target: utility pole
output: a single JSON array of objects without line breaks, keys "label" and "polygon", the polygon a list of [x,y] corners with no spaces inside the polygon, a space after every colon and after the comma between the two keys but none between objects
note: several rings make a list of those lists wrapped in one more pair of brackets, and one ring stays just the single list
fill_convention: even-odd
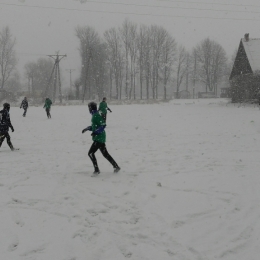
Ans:
[{"label": "utility pole", "polygon": [[[59,62],[65,57],[67,57],[67,55],[59,55],[58,53],[55,55],[46,55],[49,57],[54,59],[54,65],[49,79],[48,84],[45,90],[45,96],[50,95],[52,96],[52,98],[53,104],[55,101],[57,89],[57,84],[58,82],[59,90],[59,99],[61,104],[62,102],[61,83],[60,77],[60,73]],[[51,84],[53,78],[53,84],[52,95],[51,94]],[[53,77],[54,74],[54,79]]]},{"label": "utility pole", "polygon": [[71,75],[72,77],[72,72],[76,70],[74,69],[67,69],[65,70],[70,72],[70,90],[72,90],[72,78]]}]

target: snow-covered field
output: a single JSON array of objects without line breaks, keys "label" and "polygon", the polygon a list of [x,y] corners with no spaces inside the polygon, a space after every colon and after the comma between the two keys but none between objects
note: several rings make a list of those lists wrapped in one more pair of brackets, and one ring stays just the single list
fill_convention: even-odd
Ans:
[{"label": "snow-covered field", "polygon": [[92,142],[89,132],[82,134],[81,130],[90,124],[90,116],[86,106],[54,106],[51,111],[52,119],[48,120],[42,107],[30,107],[26,118],[22,118],[22,111],[18,108],[11,108],[11,117],[15,132],[11,134],[14,147],[20,147],[19,151],[11,152],[5,141],[0,150],[0,260],[112,260],[130,259],[137,260],[210,260],[214,259],[235,260],[259,260],[260,250],[260,112],[257,107],[238,107],[230,104],[226,107],[226,100],[217,99],[207,100],[183,100],[160,104],[146,105],[110,105],[113,112],[108,114],[107,127],[107,149],[123,170],[119,173],[114,175],[112,166],[97,151],[97,156],[101,172],[100,176],[91,179],[93,167],[87,153]]}]

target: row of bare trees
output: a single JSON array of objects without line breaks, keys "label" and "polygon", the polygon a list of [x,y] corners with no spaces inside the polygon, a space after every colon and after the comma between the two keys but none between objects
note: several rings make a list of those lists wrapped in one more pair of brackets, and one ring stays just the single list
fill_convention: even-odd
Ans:
[{"label": "row of bare trees", "polygon": [[82,62],[81,82],[83,87],[83,100],[87,92],[89,97],[95,94],[103,96],[105,92],[109,93],[110,98],[114,96],[117,99],[125,98],[128,99],[136,99],[137,95],[137,85],[139,90],[139,98],[158,98],[158,90],[161,84],[163,84],[165,99],[167,95],[166,91],[168,82],[171,78],[176,52],[176,43],[174,39],[163,27],[155,26],[138,26],[130,21],[126,20],[119,29],[112,28],[104,32],[103,41],[92,27],[77,27],[76,34],[80,41],[80,51]]},{"label": "row of bare trees", "polygon": [[[75,81],[76,97],[83,99],[90,99],[96,96],[102,98],[105,94],[111,98],[122,99],[156,99],[160,96],[166,99],[171,98],[173,94],[178,98],[181,89],[194,90],[196,85],[203,85],[205,92],[212,91],[216,93],[219,85],[227,77],[230,70],[225,51],[220,44],[208,38],[203,40],[189,52],[183,45],[178,45],[176,41],[164,27],[155,25],[148,26],[136,24],[126,19],[120,27],[108,29],[101,37],[94,28],[87,26],[78,26],[75,31],[80,43],[79,48],[82,68],[80,78]],[[11,34],[8,26],[3,28],[0,34],[0,84],[2,89],[9,80],[11,85],[15,83],[10,77],[14,72],[17,61],[14,49],[15,41]],[[41,58],[34,62],[30,62],[25,65],[25,74],[28,81],[29,91],[35,96],[37,92],[42,92],[47,86],[53,65],[52,61],[46,58]]]},{"label": "row of bare trees", "polygon": [[[82,68],[80,80],[82,87],[82,96],[83,102],[85,98],[89,99],[95,94],[99,96],[103,96],[106,81],[108,76],[106,63],[107,59],[106,45],[101,39],[97,32],[91,27],[82,27],[78,26],[76,29],[76,35],[80,42],[80,48],[79,48],[81,59]],[[78,85],[77,81],[75,85]]]},{"label": "row of bare trees", "polygon": [[[125,20],[121,27],[108,29],[101,38],[94,28],[87,26],[78,26],[76,29],[76,35],[80,41],[80,51],[82,66],[81,76],[80,80],[82,87],[82,99],[86,98],[90,98],[96,95],[100,98],[106,94],[112,98],[123,99],[157,99],[159,95],[165,99],[170,98],[174,91],[178,99],[181,86],[186,82],[186,90],[190,89],[189,85],[193,84],[193,90],[196,83],[204,84],[205,88],[205,92],[212,91],[216,93],[218,85],[227,74],[227,56],[222,46],[216,42],[208,38],[199,43],[190,53],[181,45],[178,46],[175,40],[165,28],[156,25],[148,26],[143,25],[139,26],[129,20]],[[77,86],[79,86],[79,80],[77,80]]]},{"label": "row of bare trees", "polygon": [[41,97],[47,88],[49,83],[52,70],[53,66],[53,62],[51,59],[47,58],[40,58],[35,62],[28,62],[25,66],[25,77],[27,78],[28,82],[28,91],[32,97]]}]

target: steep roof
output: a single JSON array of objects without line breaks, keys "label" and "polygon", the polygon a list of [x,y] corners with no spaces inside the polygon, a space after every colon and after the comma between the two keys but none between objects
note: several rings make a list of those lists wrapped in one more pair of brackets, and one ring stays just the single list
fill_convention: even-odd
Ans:
[{"label": "steep roof", "polygon": [[246,41],[244,38],[240,41],[242,41],[246,54],[253,72],[258,71],[260,71],[260,39],[249,39],[249,41]]}]

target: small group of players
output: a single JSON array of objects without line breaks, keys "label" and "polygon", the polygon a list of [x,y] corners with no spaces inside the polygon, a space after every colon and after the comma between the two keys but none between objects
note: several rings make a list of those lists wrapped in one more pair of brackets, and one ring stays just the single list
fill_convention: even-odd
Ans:
[{"label": "small group of players", "polygon": [[[52,100],[51,102],[50,98],[47,97],[45,100],[45,103],[43,109],[44,107],[47,115],[47,118],[51,118],[50,109],[51,111]],[[24,98],[20,106],[20,110],[22,107],[24,110],[23,117],[26,117],[27,110],[29,106],[28,102],[27,97],[24,97]]]},{"label": "small group of players", "polygon": [[[97,109],[96,102],[89,102],[88,107],[89,111],[92,116],[91,125],[81,131],[84,133],[87,131],[91,131],[91,134],[93,142],[88,153],[94,167],[94,171],[92,176],[96,176],[101,173],[95,156],[96,151],[100,150],[102,154],[112,165],[115,173],[119,172],[120,168],[113,158],[108,152],[106,148],[106,134],[105,130],[106,126],[107,111],[113,112],[108,108],[105,96]],[[12,151],[17,150],[13,147],[9,133],[9,127],[14,133],[14,128],[12,125],[10,118],[10,103],[3,103],[3,110],[0,111],[0,148],[6,137],[7,143]],[[48,98],[46,98],[44,107],[46,111],[47,118],[51,118],[50,112],[52,101]],[[24,109],[23,117],[26,117],[27,110],[29,106],[26,96],[19,107]]]}]

